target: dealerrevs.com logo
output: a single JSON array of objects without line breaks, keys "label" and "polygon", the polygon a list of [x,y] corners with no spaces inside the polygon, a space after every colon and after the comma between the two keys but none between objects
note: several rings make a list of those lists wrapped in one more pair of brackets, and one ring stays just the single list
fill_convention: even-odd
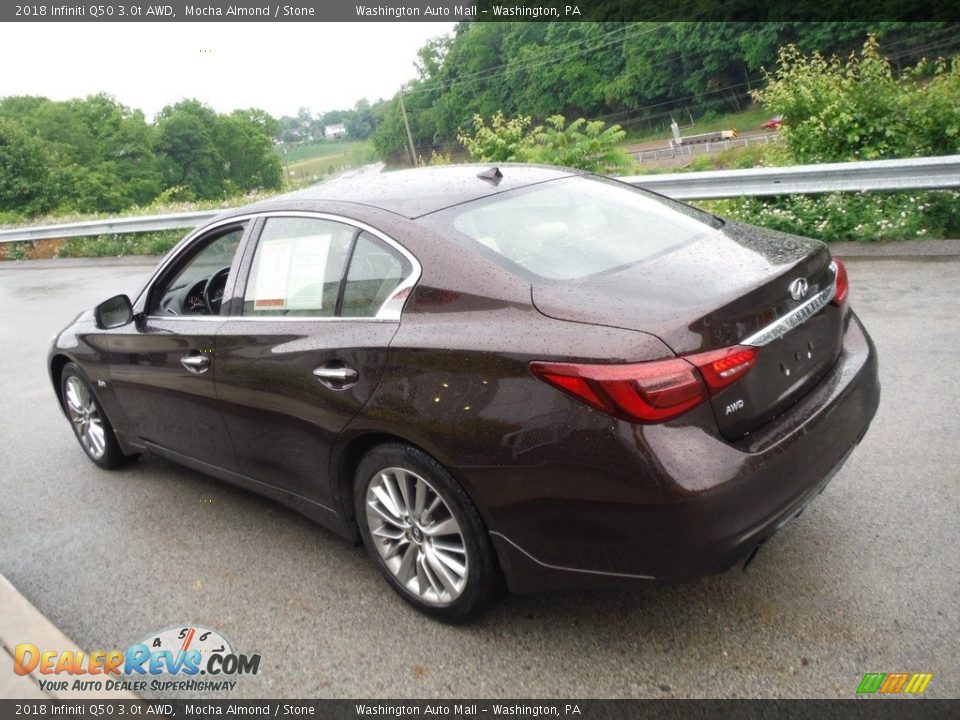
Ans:
[{"label": "dealerrevs.com logo", "polygon": [[925,691],[933,677],[933,673],[916,673],[898,672],[896,673],[866,673],[860,683],[856,691],[858,695],[870,695],[874,694],[887,695],[920,695]]},{"label": "dealerrevs.com logo", "polygon": [[[261,654],[239,654],[222,634],[212,629],[193,625],[173,626],[152,634],[124,650],[94,651],[89,653],[39,648],[30,642],[16,645],[14,655],[14,670],[19,676],[39,671],[41,689],[45,691],[81,690],[172,691],[232,691],[238,682],[233,677],[258,674]],[[71,680],[62,676],[74,676]]]}]

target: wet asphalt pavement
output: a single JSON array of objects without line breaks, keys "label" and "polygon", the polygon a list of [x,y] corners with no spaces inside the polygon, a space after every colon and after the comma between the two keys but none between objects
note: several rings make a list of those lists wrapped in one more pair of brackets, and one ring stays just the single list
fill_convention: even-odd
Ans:
[{"label": "wet asphalt pavement", "polygon": [[124,648],[160,628],[193,622],[220,630],[241,653],[261,653],[261,674],[240,679],[232,697],[852,697],[864,672],[933,672],[927,697],[960,696],[960,520],[960,321],[956,320],[960,256],[925,258],[849,258],[852,301],[878,346],[883,394],[878,414],[864,441],[822,496],[766,545],[748,570],[684,585],[625,592],[511,597],[469,627],[450,628],[421,617],[392,594],[362,551],[280,505],[163,461],[143,458],[116,472],[103,472],[86,460],[59,410],[43,364],[49,339],[79,311],[114,293],[135,290],[153,266],[153,260],[0,262],[0,324],[5,346],[0,358],[0,571],[57,625],[86,650]]}]

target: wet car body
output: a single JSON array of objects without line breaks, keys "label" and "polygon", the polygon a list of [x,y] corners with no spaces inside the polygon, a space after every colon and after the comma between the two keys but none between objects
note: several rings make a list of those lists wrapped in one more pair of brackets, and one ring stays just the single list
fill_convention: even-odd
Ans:
[{"label": "wet car body", "polygon": [[[865,433],[880,401],[876,354],[869,336],[847,302],[835,303],[839,269],[820,242],[713,219],[702,234],[628,265],[572,278],[543,278],[450,231],[461,210],[574,178],[589,179],[577,171],[531,166],[457,166],[326,185],[224,214],[174,248],[133,304],[134,321],[102,330],[91,312],[84,313],[55,340],[48,362],[56,388],[66,363],[76,363],[87,376],[125,454],[153,453],[279,500],[350,539],[359,538],[353,478],[366,453],[386,441],[417,447],[447,470],[479,512],[507,586],[517,592],[683,580],[739,565],[821,491]],[[410,273],[391,299],[395,310],[370,319],[244,318],[244,287],[265,221],[290,216],[339,219],[393,241],[410,255]],[[639,423],[594,407],[537,374],[585,366],[639,367],[746,345],[757,350],[746,375],[674,418]],[[243,233],[225,279],[220,314],[197,317],[149,315],[150,289],[205,231],[238,226]],[[322,385],[311,373],[316,368],[355,368],[359,381],[344,387]],[[210,371],[197,376],[180,366],[185,354],[208,358]],[[802,278],[805,294],[794,299],[789,288]]]}]

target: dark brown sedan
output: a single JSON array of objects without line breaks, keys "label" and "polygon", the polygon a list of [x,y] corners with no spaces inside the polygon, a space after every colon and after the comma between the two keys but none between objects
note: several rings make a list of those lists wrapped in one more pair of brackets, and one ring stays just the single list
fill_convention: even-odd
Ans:
[{"label": "dark brown sedan", "polygon": [[724,570],[749,560],[757,548],[822,490],[866,431],[880,400],[874,344],[849,306],[846,270],[820,242],[737,224],[615,181],[564,169],[527,166],[455,166],[334,182],[223,214],[181,241],[133,301],[120,295],[81,315],[54,340],[48,361],[54,388],[86,454],[107,469],[140,452],[155,454],[277,499],[366,547],[392,587],[414,607],[454,622],[476,613],[503,592],[679,580]]}]

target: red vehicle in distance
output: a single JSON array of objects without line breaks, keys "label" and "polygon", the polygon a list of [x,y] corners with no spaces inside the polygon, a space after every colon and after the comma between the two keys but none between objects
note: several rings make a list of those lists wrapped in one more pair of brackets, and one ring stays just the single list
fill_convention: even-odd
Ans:
[{"label": "red vehicle in distance", "polygon": [[783,116],[777,116],[768,120],[761,124],[761,130],[767,130],[778,131],[783,124],[784,120]]}]

